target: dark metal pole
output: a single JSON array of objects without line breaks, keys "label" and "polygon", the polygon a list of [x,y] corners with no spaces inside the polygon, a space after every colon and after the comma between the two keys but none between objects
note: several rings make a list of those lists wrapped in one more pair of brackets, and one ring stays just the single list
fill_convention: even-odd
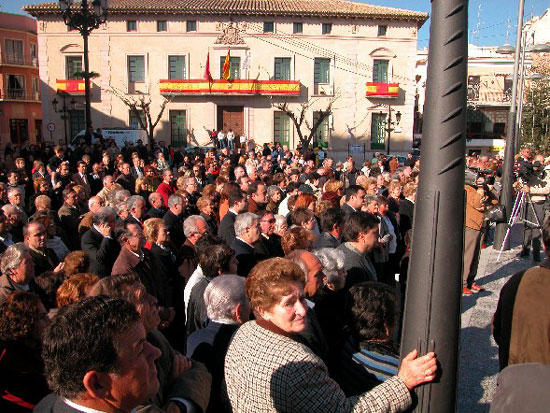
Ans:
[{"label": "dark metal pole", "polygon": [[454,412],[456,400],[458,345],[460,326],[460,301],[461,297],[464,219],[464,182],[465,166],[467,71],[468,0],[432,1],[425,112],[422,148],[422,165],[416,199],[414,218],[412,252],[409,269],[401,350],[402,358],[413,349],[418,349],[420,355],[435,350],[439,365],[439,373],[435,382],[415,388],[417,399],[416,412]]},{"label": "dark metal pole", "polygon": [[[85,91],[85,109],[86,131],[86,137],[90,133],[92,126],[91,112],[90,101],[91,96],[90,89],[90,84],[89,80],[90,78],[89,69],[88,44],[89,30],[86,26],[81,32],[83,38],[84,54],[84,69]],[[88,16],[88,7],[87,0],[82,0],[82,11],[83,15]]]},{"label": "dark metal pole", "polygon": [[518,9],[516,44],[514,63],[513,80],[510,107],[510,111],[508,116],[507,135],[502,176],[502,188],[499,202],[505,206],[506,222],[502,223],[496,225],[493,248],[499,250],[502,248],[506,250],[510,249],[510,245],[509,236],[505,243],[505,238],[508,227],[507,223],[509,219],[513,204],[513,171],[515,150],[514,146],[515,140],[516,109],[518,78],[518,74],[520,55],[522,27],[523,27],[524,0],[519,0]]},{"label": "dark metal pole", "polygon": [[64,124],[64,130],[65,144],[68,145],[67,125],[68,109],[67,111],[66,102],[66,98],[65,94],[62,95],[63,99],[63,102],[62,113]]},{"label": "dark metal pole", "polygon": [[388,119],[387,126],[388,141],[387,146],[387,155],[391,154],[390,153],[390,150],[391,134],[392,129],[391,124],[392,126],[391,111],[391,105],[389,105]]},{"label": "dark metal pole", "polygon": [[515,133],[515,143],[514,143],[516,151],[520,148],[520,145],[522,133],[521,128],[522,130],[523,114],[523,103],[525,80],[526,76],[525,69],[526,71],[525,64],[526,45],[527,33],[522,34],[523,38],[522,43],[521,59],[520,63],[521,73],[519,74],[521,81],[520,81],[518,105],[516,124]]}]

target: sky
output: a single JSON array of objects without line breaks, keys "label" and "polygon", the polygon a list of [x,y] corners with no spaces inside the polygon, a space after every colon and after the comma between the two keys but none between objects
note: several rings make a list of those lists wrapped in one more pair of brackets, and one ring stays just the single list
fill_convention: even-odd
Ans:
[{"label": "sky", "polygon": [[[469,42],[481,46],[497,46],[505,44],[507,31],[510,45],[515,43],[516,26],[519,0],[469,0]],[[399,8],[404,8],[412,10],[430,12],[431,4],[430,0],[353,0],[359,2]],[[525,0],[524,16],[526,21],[530,16],[541,15],[546,9],[550,8],[550,0]],[[34,0],[0,0],[0,11],[25,14],[21,9],[24,5],[47,2]],[[428,46],[429,40],[429,27],[430,21],[428,20],[419,32],[418,48],[421,49]],[[507,27],[510,21],[510,28]]]}]

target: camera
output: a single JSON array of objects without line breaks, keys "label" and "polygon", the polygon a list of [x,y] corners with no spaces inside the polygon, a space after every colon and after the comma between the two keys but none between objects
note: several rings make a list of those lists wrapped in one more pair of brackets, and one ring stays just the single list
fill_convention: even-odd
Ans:
[{"label": "camera", "polygon": [[525,183],[525,184],[529,182],[531,178],[535,177],[544,178],[545,172],[540,162],[536,161],[534,162],[525,162],[521,163],[517,175],[518,179]]}]

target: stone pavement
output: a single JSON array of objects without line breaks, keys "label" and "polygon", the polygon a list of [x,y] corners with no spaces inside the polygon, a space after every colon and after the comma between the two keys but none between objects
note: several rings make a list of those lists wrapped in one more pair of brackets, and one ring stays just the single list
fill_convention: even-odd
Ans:
[{"label": "stone pavement", "polygon": [[522,226],[516,225],[512,232],[512,249],[503,252],[500,262],[497,262],[499,251],[489,247],[482,251],[476,282],[484,287],[486,291],[470,296],[463,296],[462,305],[462,327],[459,348],[459,371],[457,397],[457,412],[472,413],[489,412],[490,405],[495,389],[497,376],[499,371],[498,360],[498,348],[491,334],[491,321],[496,308],[501,288],[511,275],[521,270],[536,265],[531,259],[520,259],[516,257],[520,249],[522,232]]}]

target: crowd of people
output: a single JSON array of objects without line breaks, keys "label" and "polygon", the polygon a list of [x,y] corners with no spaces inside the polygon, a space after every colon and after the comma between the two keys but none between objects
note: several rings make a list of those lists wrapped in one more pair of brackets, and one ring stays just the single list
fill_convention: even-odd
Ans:
[{"label": "crowd of people", "polygon": [[[357,168],[353,157],[337,163],[323,151],[291,150],[278,144],[237,150],[231,145],[205,150],[173,149],[161,141],[157,144],[128,143],[120,149],[110,140],[93,144],[6,147],[0,181],[0,273],[0,406],[2,411],[71,411],[130,411],[138,406],[176,412],[273,411],[402,411],[411,404],[411,388],[434,379],[437,373],[435,355],[411,353],[399,363],[399,339],[420,162],[410,153],[403,165],[396,158],[378,154]],[[464,292],[481,289],[468,274],[465,278]],[[479,182],[477,194],[488,184]],[[475,201],[490,203],[485,195]]]}]

